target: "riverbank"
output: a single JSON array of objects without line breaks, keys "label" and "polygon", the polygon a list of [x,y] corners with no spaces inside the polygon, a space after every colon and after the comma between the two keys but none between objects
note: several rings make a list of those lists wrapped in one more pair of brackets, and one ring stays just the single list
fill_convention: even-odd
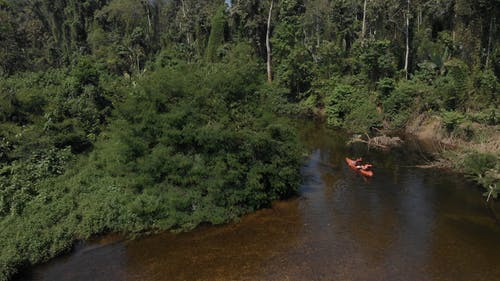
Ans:
[{"label": "riverbank", "polygon": [[470,179],[475,181],[485,189],[485,195],[487,199],[496,198],[500,190],[498,184],[500,180],[500,126],[496,125],[486,125],[475,122],[465,122],[452,128],[447,127],[445,121],[437,115],[422,114],[409,121],[405,129],[405,133],[418,139],[424,142],[431,142],[436,149],[435,158],[428,166],[435,168],[449,168],[461,173],[466,174]]},{"label": "riverbank", "polygon": [[452,125],[443,115],[425,113],[410,117],[402,129],[394,130],[391,122],[385,122],[382,129],[377,129],[376,133],[371,136],[367,133],[354,135],[348,144],[359,142],[378,149],[388,149],[395,148],[401,145],[401,137],[407,141],[411,140],[418,141],[418,145],[433,156],[417,167],[422,168],[431,168],[444,169],[463,174],[470,180],[474,181],[485,189],[486,200],[496,199],[500,193],[499,183],[500,179],[500,125],[489,125],[469,120],[454,120]]}]

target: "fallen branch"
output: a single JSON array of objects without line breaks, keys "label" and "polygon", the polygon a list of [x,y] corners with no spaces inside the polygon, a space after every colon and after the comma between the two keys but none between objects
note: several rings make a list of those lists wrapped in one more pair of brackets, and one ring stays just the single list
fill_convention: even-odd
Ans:
[{"label": "fallen branch", "polygon": [[361,135],[356,135],[350,140],[349,140],[348,144],[357,143],[364,143],[368,144],[369,147],[374,147],[382,149],[389,149],[393,147],[399,147],[404,142],[398,137],[389,137],[385,135],[375,137],[371,138],[368,134],[364,134],[368,140],[361,138]]}]

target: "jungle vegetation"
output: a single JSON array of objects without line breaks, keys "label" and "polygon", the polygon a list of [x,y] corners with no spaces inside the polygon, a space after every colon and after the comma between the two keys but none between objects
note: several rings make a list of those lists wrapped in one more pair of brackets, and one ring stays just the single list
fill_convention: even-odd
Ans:
[{"label": "jungle vegetation", "polygon": [[[479,142],[490,137],[483,132],[498,133],[500,58],[500,1],[496,0],[232,0],[0,0],[0,280],[6,280],[21,267],[44,261],[70,248],[74,240],[105,232],[139,233],[167,229],[186,230],[203,223],[223,223],[295,193],[300,180],[301,148],[288,117],[322,117],[330,126],[345,128],[354,132],[368,132],[374,129],[402,129],[414,118],[424,115],[437,117],[450,137]],[[458,165],[487,188],[487,195],[497,197],[500,165],[498,148],[467,152]]]}]

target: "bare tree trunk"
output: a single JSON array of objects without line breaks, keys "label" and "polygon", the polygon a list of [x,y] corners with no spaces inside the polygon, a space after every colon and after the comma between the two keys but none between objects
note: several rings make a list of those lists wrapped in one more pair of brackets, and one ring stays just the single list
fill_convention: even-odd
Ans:
[{"label": "bare tree trunk", "polygon": [[146,1],[142,4],[144,4],[146,11],[148,23],[148,34],[151,35],[152,31],[152,25],[151,16],[151,12],[150,7],[148,1]]},{"label": "bare tree trunk", "polygon": [[[183,18],[186,19],[187,19],[187,14],[185,4],[186,3],[182,0],[181,0],[181,9],[183,14]],[[187,44],[190,45],[191,43],[191,39],[190,41],[191,35],[189,31],[186,32],[186,36]],[[189,29],[189,26],[188,27]]]},{"label": "bare tree trunk", "polygon": [[491,49],[493,33],[494,33],[495,19],[495,17],[492,17],[490,21],[490,25],[489,32],[488,40],[487,53],[486,58],[485,67],[488,68],[490,60]]},{"label": "bare tree trunk", "polygon": [[316,15],[315,19],[316,23],[316,38],[317,42],[316,43],[316,47],[319,48],[320,44],[320,30],[319,21],[320,21]]},{"label": "bare tree trunk", "polygon": [[151,18],[150,10],[148,7],[147,11],[147,15],[148,23],[149,31],[150,33],[152,29],[152,25]]},{"label": "bare tree trunk", "polygon": [[420,32],[420,26],[422,23],[422,9],[420,8],[418,9],[417,22],[417,31]]},{"label": "bare tree trunk", "polygon": [[140,70],[140,59],[139,54],[136,54],[136,64],[137,72],[141,71]]},{"label": "bare tree trunk", "polygon": [[367,2],[369,0],[365,0],[364,2],[363,13],[362,30],[361,37],[362,41],[364,41],[366,32],[366,18]]},{"label": "bare tree trunk", "polygon": [[271,2],[268,16],[267,27],[266,39],[267,59],[267,70],[268,82],[272,84],[272,75],[271,56],[271,51],[270,38],[271,20],[273,5],[273,0],[271,0]]},{"label": "bare tree trunk", "polygon": [[456,41],[456,35],[457,21],[458,23],[457,17],[458,19],[456,11],[454,11],[453,29],[452,34],[452,42],[455,43]]},{"label": "bare tree trunk", "polygon": [[409,42],[409,35],[410,27],[409,29],[410,22],[410,18],[409,20],[410,14],[410,0],[407,1],[408,6],[407,6],[406,25],[406,49],[405,64],[404,68],[406,79],[410,78],[409,77],[408,73],[409,61],[409,55],[410,49]]},{"label": "bare tree trunk", "polygon": [[[314,62],[317,63],[317,57],[314,50],[313,51],[313,47],[308,44],[304,43],[307,42],[307,34],[305,29],[303,29],[304,39],[303,37],[304,46],[309,53],[310,53],[312,57]],[[319,45],[319,42],[318,43]]]}]

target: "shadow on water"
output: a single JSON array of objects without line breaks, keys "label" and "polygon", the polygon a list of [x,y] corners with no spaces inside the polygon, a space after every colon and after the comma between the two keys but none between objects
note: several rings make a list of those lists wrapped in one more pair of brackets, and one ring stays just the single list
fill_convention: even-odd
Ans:
[{"label": "shadow on water", "polygon": [[[54,260],[24,273],[21,280],[218,280],[496,280],[500,275],[500,229],[486,207],[480,194],[459,176],[436,170],[419,170],[410,167],[423,162],[428,156],[418,148],[410,147],[388,152],[370,151],[364,146],[346,147],[344,134],[326,129],[317,124],[307,123],[301,126],[301,137],[310,153],[301,171],[304,178],[300,197],[274,203],[273,208],[259,211],[228,225],[213,227],[202,227],[190,233],[174,234],[166,233],[126,242],[100,241],[88,242],[85,246],[71,254]],[[344,161],[344,156],[363,157],[375,165],[375,176],[368,180],[348,168]]]}]

